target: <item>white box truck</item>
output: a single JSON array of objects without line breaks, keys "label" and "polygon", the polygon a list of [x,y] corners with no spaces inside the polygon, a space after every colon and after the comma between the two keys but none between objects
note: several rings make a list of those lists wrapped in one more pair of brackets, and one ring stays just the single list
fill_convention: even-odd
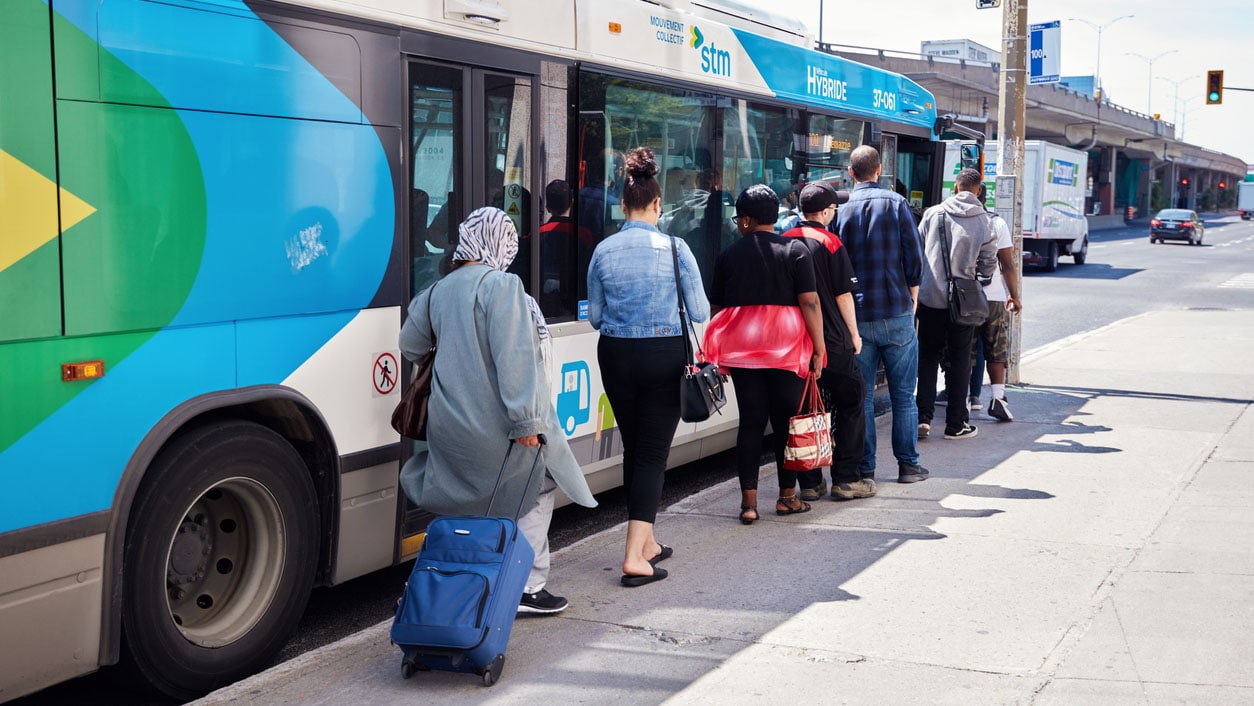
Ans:
[{"label": "white box truck", "polygon": [[[1072,256],[1076,264],[1085,264],[1088,248],[1088,223],[1084,213],[1088,157],[1085,152],[1039,140],[1025,141],[1022,225],[1024,260],[1052,272],[1057,268],[1059,256]],[[997,143],[985,143],[985,175],[989,208],[995,207],[994,189],[998,160]],[[946,149],[946,189],[952,192],[953,176],[959,169],[959,142],[950,142]]]},{"label": "white box truck", "polygon": [[1238,197],[1237,206],[1242,220],[1246,220],[1254,218],[1254,182],[1248,181],[1238,182]]}]

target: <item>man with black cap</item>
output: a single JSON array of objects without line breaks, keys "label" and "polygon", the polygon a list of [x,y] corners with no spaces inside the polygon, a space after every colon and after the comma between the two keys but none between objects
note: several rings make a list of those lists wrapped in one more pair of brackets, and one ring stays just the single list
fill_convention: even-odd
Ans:
[{"label": "man with black cap", "polygon": [[[827,365],[818,382],[824,404],[832,413],[833,464],[831,498],[843,500],[871,497],[876,493],[874,480],[862,478],[858,467],[862,456],[866,422],[864,410],[865,383],[854,357],[861,348],[855,313],[854,293],[858,291],[858,281],[852,265],[839,238],[825,228],[834,218],[838,205],[848,201],[848,192],[836,191],[828,182],[818,181],[806,185],[800,192],[799,206],[804,218],[783,236],[801,238],[813,259],[827,351]],[[827,491],[819,468],[802,484],[802,500],[816,500]]]}]

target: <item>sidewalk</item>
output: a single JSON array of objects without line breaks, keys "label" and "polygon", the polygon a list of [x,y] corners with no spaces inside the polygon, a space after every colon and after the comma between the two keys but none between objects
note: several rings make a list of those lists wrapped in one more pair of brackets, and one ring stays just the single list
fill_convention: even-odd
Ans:
[{"label": "sidewalk", "polygon": [[929,439],[919,445],[932,479],[911,485],[896,484],[885,417],[880,417],[880,495],[848,504],[821,500],[809,514],[783,517],[772,515],[773,468],[763,468],[762,520],[747,528],[735,521],[740,497],[734,478],[669,508],[658,517],[657,536],[675,548],[667,580],[634,590],[618,586],[623,528],[588,538],[555,554],[551,587],[572,603],[560,616],[517,621],[500,683],[488,689],[473,674],[421,673],[402,681],[399,650],[389,645],[386,622],[212,694],[197,704],[803,704],[1254,704],[1254,368],[1254,311],[1180,311],[1145,314],[1031,354],[1023,363],[1024,389],[1009,392],[1016,422],[1001,425],[977,411],[978,437],[968,440]]}]

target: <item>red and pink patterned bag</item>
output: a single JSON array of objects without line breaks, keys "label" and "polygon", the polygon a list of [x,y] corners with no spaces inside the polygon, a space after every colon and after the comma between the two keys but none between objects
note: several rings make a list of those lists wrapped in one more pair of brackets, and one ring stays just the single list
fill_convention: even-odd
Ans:
[{"label": "red and pink patterned bag", "polygon": [[818,389],[816,377],[812,372],[807,379],[806,386],[799,403],[797,414],[790,418],[785,453],[784,469],[796,471],[807,471],[831,465],[833,454],[830,424],[830,416],[824,408]]}]

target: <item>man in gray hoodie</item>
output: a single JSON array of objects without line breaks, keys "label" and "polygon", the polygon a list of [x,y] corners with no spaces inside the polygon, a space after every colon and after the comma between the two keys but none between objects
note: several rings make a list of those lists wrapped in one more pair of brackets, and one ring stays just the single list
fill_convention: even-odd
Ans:
[{"label": "man in gray hoodie", "polygon": [[[971,371],[970,358],[975,327],[960,325],[951,321],[948,306],[948,277],[944,258],[949,257],[949,269],[953,277],[975,279],[987,283],[995,272],[997,260],[996,236],[987,212],[977,195],[982,179],[977,169],[964,168],[955,176],[955,194],[924,212],[920,228],[924,252],[922,278],[919,291],[918,324],[919,353],[918,392],[919,438],[929,435],[935,402],[937,371],[943,355],[947,360],[945,376],[947,390],[968,390]],[[945,435],[947,439],[971,438],[977,434],[977,428],[969,423],[969,411],[958,397],[947,405]]]}]

